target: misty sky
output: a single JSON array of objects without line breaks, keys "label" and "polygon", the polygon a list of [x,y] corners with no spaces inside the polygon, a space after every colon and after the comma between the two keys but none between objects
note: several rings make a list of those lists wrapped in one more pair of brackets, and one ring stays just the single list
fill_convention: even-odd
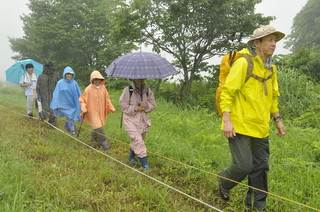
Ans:
[{"label": "misty sky", "polygon": [[[0,53],[0,80],[5,80],[5,70],[11,66],[15,61],[10,58],[15,55],[11,50],[9,40],[8,42],[8,37],[20,38],[24,35],[23,28],[22,30],[23,25],[20,17],[22,14],[26,14],[30,13],[26,4],[30,1],[26,0],[2,0],[2,4],[0,8],[0,42],[1,46]],[[263,0],[261,4],[257,5],[256,12],[262,13],[267,16],[275,16],[276,20],[271,23],[276,29],[290,35],[292,24],[293,19],[297,13],[301,10],[308,0]],[[283,41],[281,41],[277,44],[277,48],[275,54],[287,54],[291,52],[283,48]],[[44,62],[42,61],[38,61],[39,63]],[[290,5],[287,4],[290,2]]]}]

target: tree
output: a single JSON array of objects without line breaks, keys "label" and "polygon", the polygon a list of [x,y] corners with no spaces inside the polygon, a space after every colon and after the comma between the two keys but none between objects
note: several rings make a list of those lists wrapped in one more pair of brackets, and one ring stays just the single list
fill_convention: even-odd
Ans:
[{"label": "tree", "polygon": [[286,38],[287,40],[285,47],[290,49],[293,53],[297,53],[300,49],[304,47],[304,46],[311,47],[315,45],[320,45],[320,31],[319,33],[320,25],[320,0],[309,0],[306,4],[302,9],[295,17],[293,21],[293,25],[292,27],[291,34]]},{"label": "tree", "polygon": [[288,55],[280,55],[275,57],[276,63],[283,68],[294,69],[299,70],[300,74],[304,74],[314,81],[318,82],[319,84],[320,80],[320,45],[317,45],[310,47],[306,45],[300,48],[299,51],[294,54]]},{"label": "tree", "polygon": [[122,16],[125,12],[125,5],[124,1],[100,0],[30,0],[29,7],[31,14],[22,16],[25,36],[22,38],[10,38],[11,47],[13,51],[20,53],[14,59],[32,58],[40,62],[49,61],[53,61],[57,68],[61,69],[68,65],[75,69],[78,75],[77,79],[82,75],[85,81],[88,82],[88,76],[93,69],[102,70],[116,58],[124,53],[128,53],[133,49],[137,48],[134,43],[135,39],[141,37],[139,29],[132,25],[119,26],[122,22]]},{"label": "tree", "polygon": [[175,59],[174,63],[176,67],[180,69],[183,75],[182,85],[180,91],[180,95],[189,95],[193,80],[203,71],[208,71],[208,60],[214,56],[225,53],[230,44],[228,42],[233,32],[243,32],[244,37],[248,37],[252,33],[253,29],[266,24],[274,18],[270,17],[263,17],[262,14],[254,14],[254,5],[261,2],[261,0],[244,0],[240,1],[228,0],[133,0],[131,7],[135,15],[139,17],[140,25],[143,29],[144,38],[146,43],[153,45],[153,50],[159,53],[163,51],[172,55]]}]

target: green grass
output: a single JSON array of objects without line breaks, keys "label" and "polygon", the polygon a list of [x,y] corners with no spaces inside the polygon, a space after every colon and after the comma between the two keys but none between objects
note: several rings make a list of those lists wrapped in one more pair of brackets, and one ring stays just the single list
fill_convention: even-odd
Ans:
[{"label": "green grass", "polygon": [[[25,114],[25,101],[20,87],[0,86],[0,155],[0,168],[3,172],[0,176],[0,211],[162,211],[212,211],[208,207],[182,195],[118,163],[39,121],[29,121],[18,113]],[[182,110],[169,103],[157,98],[157,109],[151,113],[152,126],[147,135],[146,144],[148,149],[150,166],[152,170],[148,175],[224,211],[251,211],[242,204],[248,187],[240,184],[232,190],[231,201],[225,202],[220,199],[217,193],[217,182],[215,173],[228,167],[231,161],[227,140],[223,136],[220,130],[220,120],[218,116],[205,110]],[[319,130],[298,128],[287,122],[287,135],[283,137],[275,136],[276,130],[272,127],[270,138],[271,150],[269,181],[269,192],[278,196],[269,195],[267,207],[268,211],[316,211],[295,203],[296,202],[320,209],[319,202],[320,197]],[[140,165],[131,165],[127,160],[129,149],[129,137],[120,124],[121,113],[109,114],[105,130],[111,149],[103,153],[135,168],[140,170]],[[79,139],[89,145],[93,145],[90,140],[91,127],[84,123],[82,127]],[[114,105],[119,112],[118,100],[121,91],[109,91]],[[58,126],[61,130],[66,119],[58,119]]]}]

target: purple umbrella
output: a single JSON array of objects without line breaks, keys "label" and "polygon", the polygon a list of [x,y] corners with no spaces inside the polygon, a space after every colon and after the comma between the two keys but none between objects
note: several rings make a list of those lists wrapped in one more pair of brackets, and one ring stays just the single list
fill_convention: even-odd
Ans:
[{"label": "purple umbrella", "polygon": [[178,73],[174,67],[164,58],[156,54],[147,52],[137,52],[124,55],[119,57],[111,63],[105,71],[108,76],[118,77],[130,79],[139,79],[160,78],[165,78],[171,75]]}]

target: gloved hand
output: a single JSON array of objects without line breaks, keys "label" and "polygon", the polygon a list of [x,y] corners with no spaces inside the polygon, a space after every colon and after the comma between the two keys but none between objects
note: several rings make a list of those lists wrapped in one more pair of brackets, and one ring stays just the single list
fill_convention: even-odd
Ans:
[{"label": "gloved hand", "polygon": [[144,108],[140,106],[139,105],[136,111],[139,112],[145,111],[144,110]]},{"label": "gloved hand", "polygon": [[146,107],[146,103],[144,102],[140,102],[139,106],[143,108],[144,110]]},{"label": "gloved hand", "polygon": [[37,98],[39,102],[41,102],[41,98],[40,94],[37,94]]}]

